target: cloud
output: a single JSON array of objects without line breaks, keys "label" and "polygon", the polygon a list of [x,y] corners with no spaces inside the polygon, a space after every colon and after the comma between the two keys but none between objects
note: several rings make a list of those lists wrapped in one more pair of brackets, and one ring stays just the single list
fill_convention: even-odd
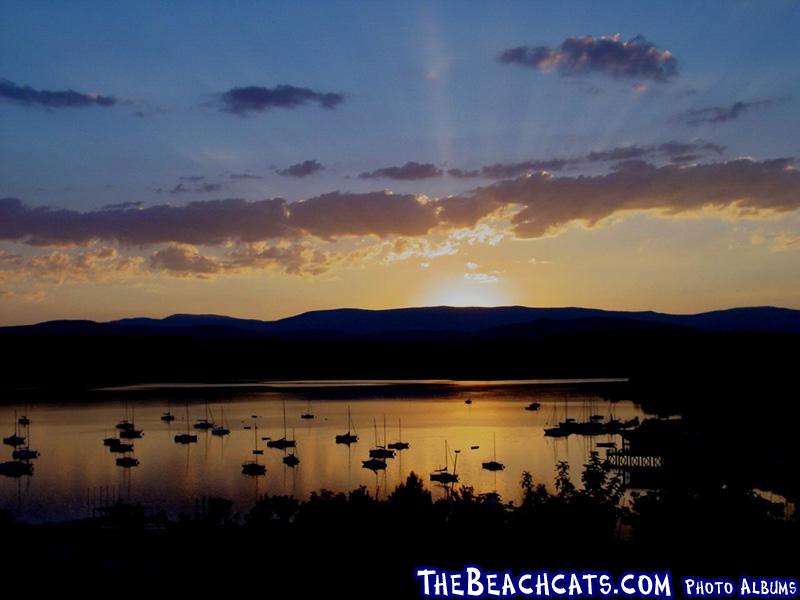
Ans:
[{"label": "cloud", "polygon": [[474,178],[480,176],[480,170],[466,170],[458,168],[452,168],[447,171],[447,173],[449,176],[460,179]]},{"label": "cloud", "polygon": [[361,179],[376,179],[383,178],[408,181],[425,179],[439,177],[443,175],[443,171],[436,166],[430,163],[421,163],[410,161],[401,166],[395,166],[382,168],[369,172],[361,173],[358,177]]},{"label": "cloud", "polygon": [[421,201],[414,195],[399,195],[381,191],[360,194],[333,192],[291,204],[280,198],[251,201],[236,198],[193,202],[181,206],[161,205],[145,207],[105,209],[83,212],[45,207],[29,207],[16,198],[0,198],[0,239],[19,241],[32,245],[83,245],[95,240],[113,241],[127,245],[146,245],[168,243],[199,245],[220,245],[227,242],[254,242],[277,238],[293,238],[307,234],[323,238],[355,236],[423,235],[437,225],[435,204]]},{"label": "cloud", "polygon": [[315,91],[309,88],[297,87],[290,85],[279,85],[271,88],[256,86],[239,87],[233,88],[223,93],[219,97],[221,111],[243,116],[255,112],[263,112],[276,108],[291,109],[310,104],[316,104],[327,109],[333,109],[344,101],[344,97],[341,93]]},{"label": "cloud", "polygon": [[498,281],[498,276],[495,274],[472,272],[464,273],[464,279],[474,282],[481,283],[494,283]]},{"label": "cloud", "polygon": [[150,257],[150,265],[153,269],[170,271],[176,274],[187,275],[204,275],[217,273],[222,269],[215,261],[201,255],[196,248],[190,245],[182,245],[174,244],[157,251]]},{"label": "cloud", "polygon": [[228,176],[233,180],[262,180],[263,178],[262,176],[248,173],[232,173]]},{"label": "cloud", "polygon": [[481,172],[482,176],[493,179],[503,179],[516,177],[527,173],[543,171],[559,171],[564,169],[565,167],[579,161],[572,159],[551,159],[547,160],[540,160],[526,161],[514,163],[499,163],[482,167]]},{"label": "cloud", "polygon": [[4,79],[0,79],[0,100],[26,106],[36,106],[50,109],[99,106],[104,107],[110,107],[119,103],[118,99],[112,96],[107,96],[91,93],[84,93],[71,90],[56,91],[46,90],[37,90],[29,86],[22,86]]},{"label": "cloud", "polygon": [[325,167],[316,160],[307,160],[300,163],[294,164],[284,169],[277,170],[277,173],[282,176],[287,176],[300,178],[310,176],[326,169]]},{"label": "cloud", "polygon": [[667,50],[661,50],[641,36],[637,36],[625,42],[621,41],[621,35],[593,37],[595,36],[571,37],[566,39],[557,47],[539,46],[521,46],[508,49],[500,53],[498,60],[504,64],[513,64],[545,72],[555,71],[564,76],[584,75],[594,73],[606,75],[613,78],[642,79],[664,82],[677,74],[678,64],[676,58]]},{"label": "cloud", "polygon": [[[208,182],[202,181],[206,178],[202,176],[194,176],[192,177],[180,177],[181,181],[171,188],[167,190],[159,187],[156,191],[160,193],[166,192],[171,194],[194,193],[213,193],[221,191],[227,186],[223,183]],[[187,185],[187,182],[195,183],[195,185]]]},{"label": "cloud", "polygon": [[773,104],[777,101],[773,99],[767,99],[763,100],[753,101],[748,102],[738,101],[729,106],[713,106],[687,111],[678,115],[676,119],[684,122],[689,125],[716,124],[731,121],[738,119],[741,115],[754,109],[763,108]]},{"label": "cloud", "polygon": [[691,153],[695,153],[694,160],[712,155],[722,155],[726,147],[703,140],[697,140],[692,142],[669,141],[660,144],[619,146],[600,151],[593,151],[586,155],[568,158],[555,158],[491,164],[475,170],[451,169],[447,172],[450,176],[461,179],[483,177],[489,179],[506,179],[518,177],[525,174],[544,171],[557,172],[567,168],[589,163],[610,162],[645,158],[666,157],[674,162],[673,158]]},{"label": "cloud", "polygon": [[410,194],[392,194],[384,192],[377,192],[358,194],[349,194],[334,192],[291,204],[289,222],[292,227],[301,229],[313,235],[324,238],[373,235],[381,237],[392,235],[418,236],[426,234],[437,225],[436,213],[437,209],[434,203],[427,203]]},{"label": "cloud", "polygon": [[[410,237],[420,238],[435,232],[452,235],[454,240],[495,244],[510,232],[520,238],[533,238],[555,233],[573,221],[591,225],[614,214],[635,211],[656,211],[667,216],[705,209],[752,215],[800,210],[800,174],[793,159],[782,158],[762,161],[740,159],[718,163],[656,166],[639,159],[623,161],[605,175],[560,177],[542,172],[505,180],[458,195],[432,200],[410,194],[334,192],[292,203],[280,198],[251,201],[234,198],[190,203],[180,206],[165,205],[85,211],[28,206],[15,198],[0,198],[0,239],[37,246],[84,246],[94,243],[115,243],[130,247],[166,244],[217,246],[284,240],[293,243],[312,238],[326,242],[347,239]],[[507,232],[486,226],[485,218],[500,215],[511,224]]]},{"label": "cloud", "polygon": [[455,196],[444,200],[440,220],[457,222],[464,227],[470,224],[462,209],[464,205],[473,207],[468,215],[474,223],[504,206],[513,205],[520,208],[512,218],[513,233],[522,238],[535,238],[554,233],[570,223],[579,222],[591,225],[616,213],[632,211],[658,211],[669,216],[707,208],[722,210],[731,209],[739,213],[756,215],[761,212],[785,212],[800,209],[800,172],[794,166],[792,159],[776,159],[761,161],[740,159],[731,161],[687,166],[675,165],[655,166],[642,161],[628,161],[623,167],[604,175],[594,176],[556,177],[545,174],[530,175],[484,187],[463,196]]}]

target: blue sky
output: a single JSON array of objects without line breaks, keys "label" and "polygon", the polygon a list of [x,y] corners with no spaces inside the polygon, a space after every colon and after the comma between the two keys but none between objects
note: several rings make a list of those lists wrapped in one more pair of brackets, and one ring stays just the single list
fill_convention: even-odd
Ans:
[{"label": "blue sky", "polygon": [[[223,198],[303,200],[336,190],[353,193],[383,190],[438,199],[492,184],[494,179],[441,177],[418,180],[360,179],[358,174],[413,161],[447,169],[472,170],[498,163],[578,157],[615,148],[676,142],[712,142],[726,149],[701,161],[728,161],[745,155],[756,160],[800,156],[799,100],[800,6],[796,1],[767,2],[560,2],[465,3],[461,2],[125,2],[37,3],[6,1],[0,7],[0,79],[39,90],[69,90],[117,98],[115,106],[51,108],[0,100],[0,197],[17,198],[29,207],[48,206],[83,212],[122,202],[176,205]],[[624,42],[639,35],[677,60],[678,73],[665,81],[612,77],[601,71],[567,75],[497,61],[500,52],[518,46],[557,46],[570,37],[616,35]],[[270,88],[281,85],[341,94],[344,100],[331,110],[313,104],[238,115],[220,110],[220,94],[243,85]],[[732,106],[736,102],[755,103],[734,118],[716,123],[687,124],[686,112]],[[302,179],[274,172],[313,158],[325,169]],[[215,185],[208,190],[169,194],[184,177]],[[564,176],[605,173],[610,165],[582,164],[563,171]],[[30,256],[35,250],[18,237],[8,251]],[[780,230],[791,238],[794,222]],[[213,309],[217,301],[212,293],[207,306]],[[231,174],[259,176],[233,180]]]}]

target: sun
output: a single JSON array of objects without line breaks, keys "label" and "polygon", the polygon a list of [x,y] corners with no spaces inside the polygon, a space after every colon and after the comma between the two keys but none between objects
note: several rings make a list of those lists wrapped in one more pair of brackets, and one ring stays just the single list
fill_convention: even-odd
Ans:
[{"label": "sun", "polygon": [[465,307],[470,306],[480,306],[485,307],[506,305],[510,303],[510,295],[503,285],[502,281],[482,282],[472,281],[460,278],[450,278],[424,294],[424,300],[426,305],[441,305]]}]

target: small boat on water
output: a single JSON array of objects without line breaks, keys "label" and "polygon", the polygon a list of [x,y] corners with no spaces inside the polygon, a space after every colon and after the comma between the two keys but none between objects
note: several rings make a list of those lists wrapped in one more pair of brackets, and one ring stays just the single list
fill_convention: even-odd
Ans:
[{"label": "small boat on water", "polygon": [[[376,422],[374,419],[375,437],[375,447],[369,450],[369,455],[371,458],[386,459],[395,457],[395,451],[388,448],[384,445],[380,445],[378,444],[377,427]],[[384,444],[386,439],[386,427],[385,416],[384,419]]]},{"label": "small boat on water", "polygon": [[170,411],[166,411],[161,415],[160,420],[161,420],[168,423],[174,422],[176,418]]},{"label": "small boat on water", "polygon": [[3,438],[3,443],[7,445],[14,446],[19,446],[25,443],[25,437],[19,436],[16,432],[10,436]]},{"label": "small boat on water", "polygon": [[176,434],[174,437],[174,443],[184,444],[197,443],[198,439],[197,435],[189,433],[189,416],[188,401],[186,407],[186,432],[181,434]]},{"label": "small boat on water", "polygon": [[40,454],[38,451],[30,449],[29,447],[15,449],[12,453],[12,458],[16,460],[30,460],[38,458]]},{"label": "small boat on water", "polygon": [[14,413],[14,432],[12,435],[3,438],[3,443],[7,445],[14,446],[22,446],[25,442],[25,437],[20,435],[19,426],[16,410]]},{"label": "small boat on water", "polygon": [[258,462],[253,461],[249,461],[242,464],[242,474],[250,476],[260,476],[266,474],[266,467]]},{"label": "small boat on water", "polygon": [[445,466],[431,473],[430,480],[447,485],[458,481],[458,476],[456,473],[456,468],[458,455],[456,453],[456,457],[453,463],[453,470],[451,473],[448,469],[449,453],[447,442],[445,440]]},{"label": "small boat on water", "polygon": [[258,457],[263,451],[259,450],[258,445],[258,427],[256,423],[253,428],[254,430],[254,448],[252,452],[256,457],[256,459],[244,462],[241,467],[242,469],[242,474],[250,476],[261,476],[266,474],[266,466],[259,463],[258,461]]},{"label": "small boat on water", "polygon": [[117,443],[109,446],[109,451],[115,453],[125,453],[133,451],[134,445],[130,443],[124,443],[117,439]]},{"label": "small boat on water", "polygon": [[524,410],[531,411],[537,411],[541,408],[541,403],[537,402],[532,402],[526,406]]},{"label": "small boat on water", "polygon": [[301,414],[301,419],[309,420],[315,418],[315,416],[311,409],[311,402],[309,399],[308,404],[307,410],[305,413]]},{"label": "small boat on water", "polygon": [[104,446],[112,446],[120,442],[119,438],[113,437],[105,437],[103,441]]},{"label": "small boat on water", "polygon": [[119,437],[123,439],[137,439],[141,438],[143,434],[143,430],[138,430],[134,428],[126,429],[119,432]]},{"label": "small boat on water", "polygon": [[125,468],[130,468],[135,467],[139,465],[139,460],[133,457],[128,456],[124,456],[116,459],[116,465]]},{"label": "small boat on water", "polygon": [[284,435],[281,439],[270,440],[266,442],[267,447],[277,449],[284,449],[296,447],[296,441],[293,439],[289,440],[287,436],[286,413],[285,398],[283,401],[283,417]]},{"label": "small boat on water", "polygon": [[294,467],[300,463],[300,460],[293,451],[292,453],[286,455],[282,458],[283,463],[290,467]]},{"label": "small boat on water", "polygon": [[125,419],[124,419],[116,424],[116,429],[123,430],[123,431],[127,430],[134,429],[134,423]]},{"label": "small boat on water", "polygon": [[219,437],[223,437],[230,434],[230,429],[225,426],[224,409],[221,408],[221,418],[222,424],[214,426],[211,431],[212,435]]},{"label": "small boat on water", "polygon": [[402,420],[398,419],[399,437],[400,439],[396,442],[390,443],[387,447],[394,450],[401,450],[408,449],[410,446],[408,442],[402,442],[402,426],[401,421]]},{"label": "small boat on water", "polygon": [[33,465],[27,462],[17,461],[9,461],[0,463],[0,475],[17,478],[24,476],[29,476],[33,474]]},{"label": "small boat on water", "polygon": [[31,423],[31,419],[24,415],[17,420],[17,423],[21,426],[28,427]]},{"label": "small boat on water", "polygon": [[464,402],[465,404],[470,405],[474,402],[470,399],[466,399]]},{"label": "small boat on water", "polygon": [[209,430],[213,428],[215,424],[211,418],[210,414],[210,410],[207,402],[206,401],[205,410],[205,418],[197,420],[193,426],[196,429],[205,430]]},{"label": "small boat on water", "polygon": [[493,434],[493,453],[494,455],[493,460],[481,463],[484,470],[495,471],[505,470],[505,464],[501,463],[496,460],[496,434]]},{"label": "small boat on water", "polygon": [[480,446],[478,445],[472,445],[474,446],[470,446],[471,451],[472,450],[476,450],[480,448]]},{"label": "small boat on water", "polygon": [[355,431],[351,418],[350,406],[348,404],[348,431],[343,434],[336,435],[335,440],[337,444],[344,444],[349,445],[358,442],[358,436]]},{"label": "small boat on water", "polygon": [[381,470],[385,470],[387,465],[385,459],[377,458],[370,458],[370,459],[362,461],[362,467],[375,471]]}]

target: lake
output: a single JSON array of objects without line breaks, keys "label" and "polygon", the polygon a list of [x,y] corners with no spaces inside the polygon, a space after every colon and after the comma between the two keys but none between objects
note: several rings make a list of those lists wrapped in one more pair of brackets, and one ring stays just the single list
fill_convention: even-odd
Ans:
[{"label": "lake", "polygon": [[[117,496],[149,507],[166,509],[171,516],[194,510],[197,497],[221,496],[234,501],[234,511],[247,512],[260,494],[290,494],[303,499],[316,490],[346,491],[362,486],[382,498],[412,471],[421,475],[436,498],[447,492],[429,480],[430,473],[445,465],[447,444],[450,470],[456,457],[459,484],[471,486],[479,493],[497,491],[505,501],[520,499],[520,476],[527,470],[551,489],[557,461],[569,461],[574,481],[579,484],[582,465],[595,448],[597,442],[619,441],[618,436],[552,438],[544,436],[544,429],[569,416],[582,421],[595,414],[622,419],[645,416],[641,408],[624,398],[608,401],[604,390],[615,389],[613,380],[507,382],[395,382],[373,381],[341,382],[273,382],[262,384],[141,386],[93,391],[89,396],[54,398],[52,402],[0,406],[0,431],[4,437],[14,432],[14,414],[31,417],[29,445],[40,452],[32,476],[0,477],[0,507],[11,510],[16,517],[33,523],[86,517],[92,506]],[[145,433],[133,441],[138,466],[127,469],[116,465],[116,455],[103,445],[103,438],[116,435],[115,424],[126,417]],[[387,469],[376,473],[361,466],[373,445],[396,442],[401,436],[410,446],[387,461]],[[287,436],[296,439],[299,464],[293,468],[283,464],[284,451],[266,447],[262,437],[281,438],[284,434],[284,410]],[[264,477],[243,476],[241,463],[252,459],[255,445],[264,451],[257,459],[267,467]],[[232,432],[224,438],[193,428],[193,423],[205,417],[227,426]],[[335,436],[348,431],[348,410],[359,440],[350,446],[335,443]],[[188,431],[198,436],[197,444],[175,444],[174,436]],[[496,458],[506,469],[494,472],[483,470],[481,463]],[[12,447],[0,446],[0,461],[11,460]],[[170,424],[159,419],[169,409],[177,419]],[[542,403],[538,411],[524,410],[530,402]],[[316,415],[312,420],[300,418],[307,411]]]}]

